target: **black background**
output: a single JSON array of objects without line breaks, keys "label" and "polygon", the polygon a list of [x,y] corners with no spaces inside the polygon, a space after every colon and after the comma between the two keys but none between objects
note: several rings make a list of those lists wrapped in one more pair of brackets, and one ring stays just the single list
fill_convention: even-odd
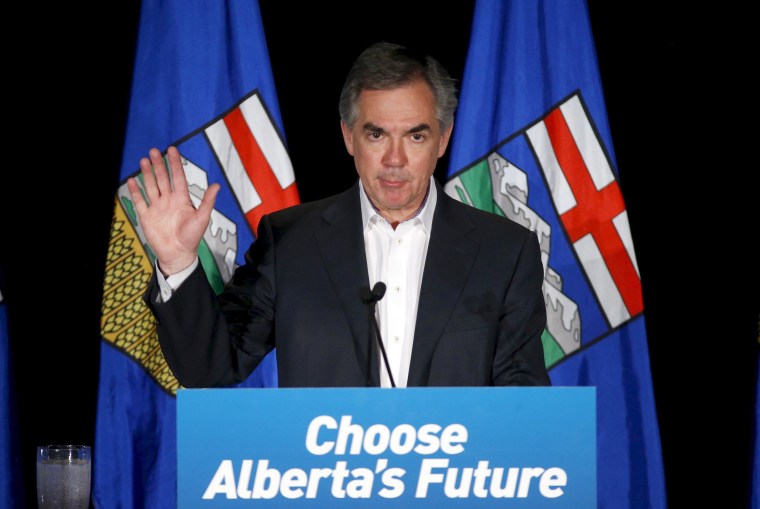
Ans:
[{"label": "black background", "polygon": [[[716,507],[745,507],[749,496],[758,331],[758,218],[756,136],[751,70],[757,67],[756,51],[749,59],[747,13],[723,9],[695,10],[692,3],[640,2],[588,1],[622,189],[625,198],[643,284],[647,330],[670,508],[716,503]],[[72,2],[20,8],[6,18],[6,26],[16,25],[19,34],[7,41],[5,145],[1,206],[3,294],[8,307],[11,344],[11,373],[16,387],[17,465],[24,473],[28,507],[34,507],[34,446],[44,443],[93,443],[97,392],[101,287],[115,192],[118,182],[140,7],[137,2],[109,2],[106,12]],[[381,39],[408,44],[437,56],[456,79],[462,76],[473,8],[472,1],[439,3],[385,1],[360,5],[356,2],[300,3],[262,0],[261,8],[286,136],[302,202],[345,189],[357,177],[340,139],[337,106],[340,87],[350,63],[364,46]],[[435,173],[443,182],[448,163],[446,156]]]}]

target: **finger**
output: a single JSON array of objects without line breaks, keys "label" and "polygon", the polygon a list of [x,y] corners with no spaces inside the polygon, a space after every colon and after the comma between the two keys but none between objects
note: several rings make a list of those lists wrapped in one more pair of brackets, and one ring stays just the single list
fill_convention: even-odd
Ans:
[{"label": "finger", "polygon": [[140,210],[147,206],[145,199],[135,177],[130,177],[127,181],[127,186],[131,196],[132,201],[135,207],[135,209]]},{"label": "finger", "polygon": [[172,188],[181,196],[188,195],[188,189],[186,177],[180,154],[175,146],[170,146],[167,151],[167,158],[169,163],[169,167],[171,171],[171,176]]},{"label": "finger", "polygon": [[158,198],[159,192],[150,158],[144,157],[140,159],[140,166],[143,179],[143,183],[148,202],[151,203]]},{"label": "finger", "polygon": [[157,148],[152,148],[149,152],[151,162],[155,178],[159,193],[167,193],[171,191],[171,186],[167,170],[164,164],[163,156]]},{"label": "finger", "polygon": [[218,183],[214,183],[208,187],[203,196],[200,204],[197,209],[199,214],[203,217],[210,217],[210,216],[215,204],[216,198],[220,189],[220,185]]}]

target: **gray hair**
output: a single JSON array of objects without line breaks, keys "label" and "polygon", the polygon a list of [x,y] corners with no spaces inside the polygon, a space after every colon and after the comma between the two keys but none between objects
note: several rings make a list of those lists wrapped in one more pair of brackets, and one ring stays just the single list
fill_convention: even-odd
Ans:
[{"label": "gray hair", "polygon": [[342,89],[339,102],[340,119],[351,129],[354,125],[358,116],[358,103],[361,92],[365,90],[385,90],[397,88],[417,79],[422,79],[431,87],[435,101],[436,115],[441,133],[453,124],[454,116],[458,101],[455,81],[441,64],[431,56],[417,56],[403,46],[386,42],[381,42],[373,45],[362,52],[352,65]]}]

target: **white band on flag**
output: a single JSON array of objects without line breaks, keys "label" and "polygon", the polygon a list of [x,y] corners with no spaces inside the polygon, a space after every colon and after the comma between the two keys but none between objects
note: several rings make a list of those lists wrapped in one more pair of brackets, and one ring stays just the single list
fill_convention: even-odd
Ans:
[{"label": "white band on flag", "polygon": [[625,210],[611,220],[616,229],[630,258],[636,272],[640,279],[639,269],[636,258],[627,215],[627,210]]},{"label": "white band on flag", "polygon": [[526,131],[526,134],[533,146],[541,166],[557,210],[560,215],[575,207],[577,203],[569,184],[566,179],[557,159],[548,133],[544,122],[539,122]]},{"label": "white band on flag", "polygon": [[591,126],[578,96],[575,95],[559,107],[579,151],[591,176],[597,190],[601,190],[615,180],[613,173],[599,141]]},{"label": "white band on flag", "polygon": [[615,327],[628,320],[630,316],[616,284],[595,241],[591,235],[586,235],[574,243],[574,247],[598,298],[598,302],[604,310],[606,316],[611,326]]},{"label": "white band on flag", "polygon": [[239,107],[247,124],[283,190],[295,182],[295,177],[291,161],[286,149],[281,140],[261,102],[257,94],[244,101]]},{"label": "white band on flag", "polygon": [[223,119],[219,120],[208,127],[205,131],[211,145],[217,156],[243,212],[246,213],[262,203],[261,199],[246,172],[245,168]]}]

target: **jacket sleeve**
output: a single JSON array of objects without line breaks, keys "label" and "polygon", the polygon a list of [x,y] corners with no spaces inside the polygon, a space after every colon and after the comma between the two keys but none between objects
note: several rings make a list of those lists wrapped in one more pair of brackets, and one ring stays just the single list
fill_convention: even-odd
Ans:
[{"label": "jacket sleeve", "polygon": [[154,273],[143,298],[157,320],[158,339],[167,364],[183,387],[215,387],[239,383],[245,380],[274,347],[274,248],[269,221],[266,215],[260,222],[258,230],[259,235],[245,255],[245,264],[238,267],[220,295],[215,294],[201,265],[184,281],[167,302],[160,302],[158,282]]}]

